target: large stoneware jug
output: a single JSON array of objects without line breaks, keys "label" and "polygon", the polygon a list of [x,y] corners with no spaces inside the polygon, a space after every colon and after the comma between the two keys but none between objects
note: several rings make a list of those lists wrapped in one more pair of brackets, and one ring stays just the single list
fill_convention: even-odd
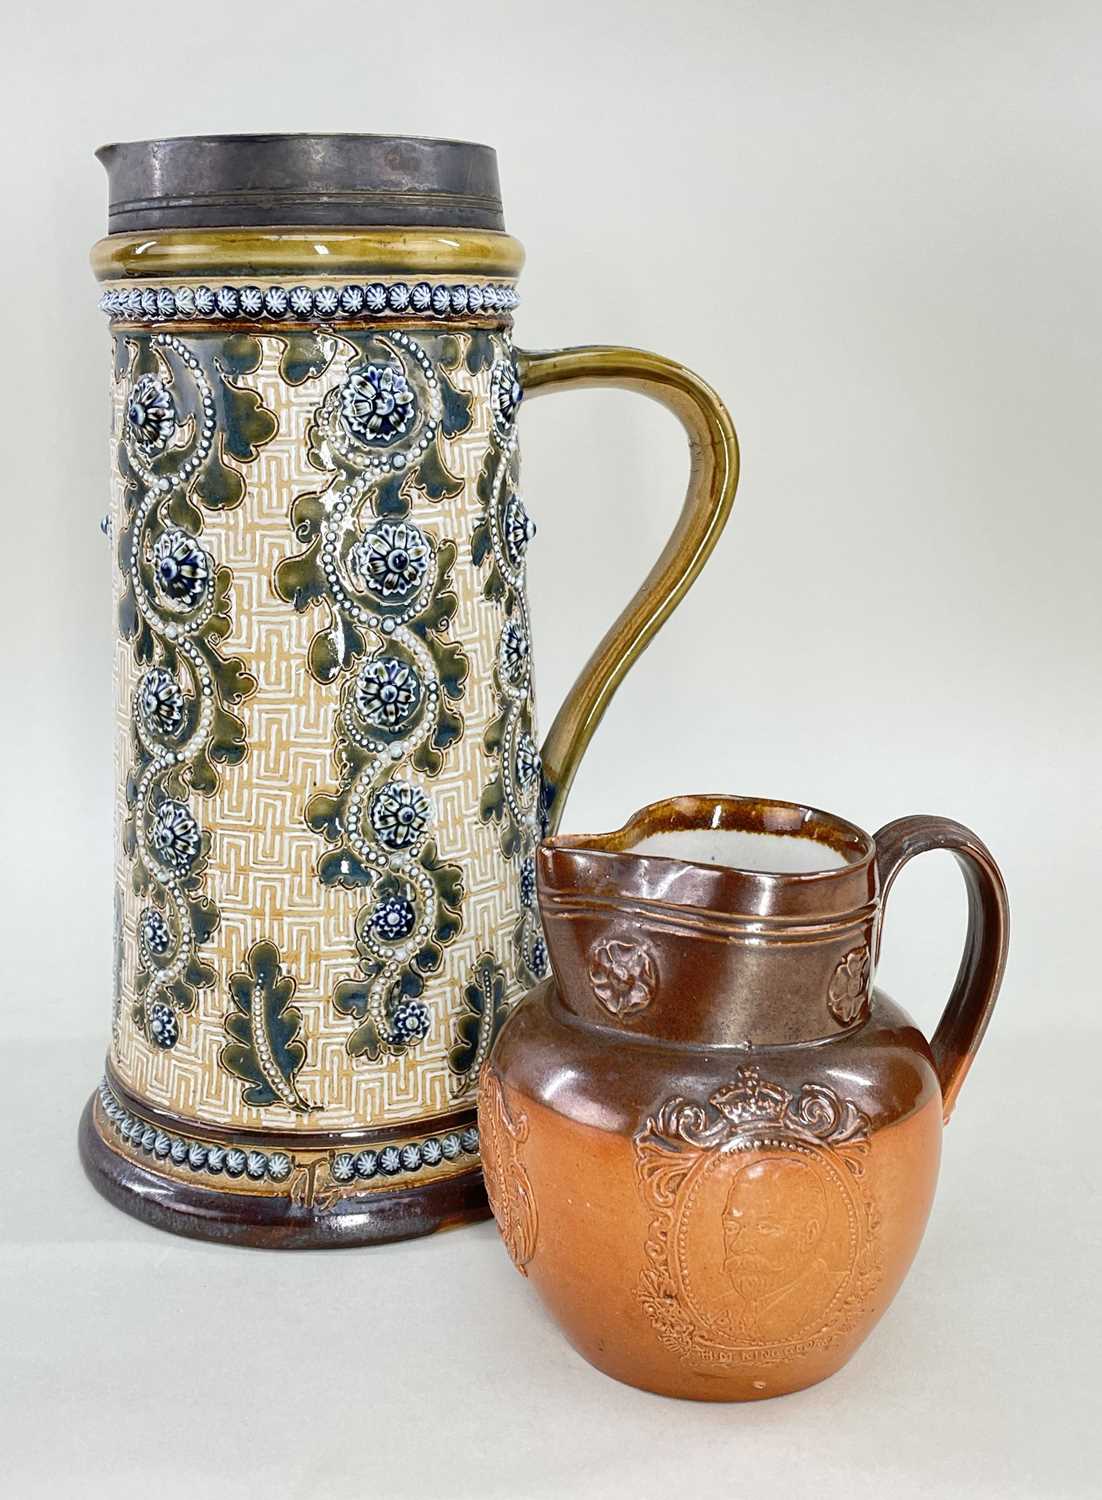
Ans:
[{"label": "large stoneware jug", "polygon": [[[113,343],[113,496],[108,520],[116,608],[117,846],[114,1005],[107,1070],[81,1124],[82,1159],[97,1187],[127,1211],[181,1233],[270,1245],[361,1243],[419,1234],[485,1213],[475,1112],[478,1073],[506,1013],[548,964],[535,901],[534,847],[557,820],[579,759],[619,680],[696,576],[724,524],[736,485],[737,447],[728,414],[707,385],[672,361],[615,347],[526,354],[511,342],[522,247],[504,232],[494,151],[457,142],[374,137],[189,138],[106,147],[111,231],[92,253]],[[687,428],[692,460],[687,499],[665,552],[582,672],[541,747],[535,724],[525,562],[535,532],[518,486],[517,413],[523,397],[581,385],[630,387],[673,409]]]}]

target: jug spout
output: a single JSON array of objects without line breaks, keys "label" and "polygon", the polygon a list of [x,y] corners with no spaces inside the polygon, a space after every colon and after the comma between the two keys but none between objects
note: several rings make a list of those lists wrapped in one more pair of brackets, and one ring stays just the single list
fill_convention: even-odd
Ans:
[{"label": "jug spout", "polygon": [[828,1037],[860,1025],[868,1013],[876,951],[878,892],[874,843],[861,829],[829,814],[794,803],[699,794],[648,805],[613,834],[552,838],[541,847],[538,860],[539,905],[562,1003],[585,1020],[681,1044],[768,1046]]}]

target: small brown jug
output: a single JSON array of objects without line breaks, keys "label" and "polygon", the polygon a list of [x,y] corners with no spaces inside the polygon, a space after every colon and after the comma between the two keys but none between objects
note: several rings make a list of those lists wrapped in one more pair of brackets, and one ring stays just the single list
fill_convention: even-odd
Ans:
[{"label": "small brown jug", "polygon": [[[838,817],[790,803],[697,795],[653,804],[612,835],[552,838],[539,852],[539,900],[554,972],[509,1017],[492,1054],[478,1113],[489,1196],[506,1246],[573,1344],[593,1365],[618,1379],[666,1395],[713,1400],[759,1399],[807,1387],[839,1370],[866,1336],[900,1287],[921,1239],[936,1185],[942,1131],[984,1032],[1002,978],[1009,913],[1001,875],[986,847],[966,827],[937,817],[911,817],[889,824],[873,838]],[[873,982],[884,897],[903,863],[928,849],[951,849],[965,873],[970,920],[961,968],[932,1044]]]}]

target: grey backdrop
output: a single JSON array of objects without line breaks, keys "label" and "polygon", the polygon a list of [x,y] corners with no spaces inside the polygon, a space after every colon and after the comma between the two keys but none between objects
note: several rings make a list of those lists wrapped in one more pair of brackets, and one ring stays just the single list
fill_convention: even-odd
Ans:
[{"label": "grey backdrop", "polygon": [[[213,1494],[356,1492],[384,1481],[390,1495],[642,1494],[724,1474],[824,1494],[1085,1494],[1098,1428],[1077,1434],[1098,1369],[1075,1358],[1098,1308],[1087,1266],[1100,1234],[1090,1111],[1099,1028],[1097,968],[1100,708],[1099,273],[1102,21],[1091,3],[617,3],[191,3],[9,6],[0,69],[0,144],[5,200],[0,408],[4,412],[3,853],[0,894],[9,1227],[0,1266],[11,1393],[0,1407],[22,1495],[60,1493],[65,1474],[128,1496],[150,1480],[166,1498],[203,1481]],[[727,399],[743,444],[743,478],[729,528],[701,582],[623,687],[582,766],[564,827],[605,829],[659,795],[711,789],[806,799],[872,828],[912,810],[946,813],[973,825],[1003,862],[1015,915],[1011,964],[992,1030],[947,1139],[942,1198],[910,1283],[864,1353],[831,1385],[770,1407],[732,1412],[660,1404],[601,1380],[563,1346],[484,1228],[411,1247],[317,1261],[222,1253],[157,1236],[114,1214],[85,1188],[73,1162],[74,1119],[107,1037],[111,887],[110,562],[97,526],[107,492],[107,340],[86,258],[105,221],[104,181],[90,151],[110,138],[243,130],[377,130],[467,137],[497,145],[509,227],[529,248],[516,336],[531,348],[598,340],[652,346],[697,368]],[[681,500],[686,454],[675,422],[637,397],[585,394],[535,403],[522,414],[525,498],[540,527],[530,567],[542,723],[659,548]],[[951,861],[938,855],[912,865],[893,893],[880,977],[925,1025],[933,1025],[960,953],[963,895]]]}]

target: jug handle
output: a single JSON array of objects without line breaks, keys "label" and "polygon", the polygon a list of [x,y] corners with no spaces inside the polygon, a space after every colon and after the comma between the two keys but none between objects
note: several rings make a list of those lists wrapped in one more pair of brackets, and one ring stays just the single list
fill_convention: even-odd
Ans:
[{"label": "jug handle", "polygon": [[947,1123],[987,1027],[1002,980],[1009,938],[1009,908],[1004,882],[990,851],[976,835],[962,825],[941,817],[919,815],[893,821],[876,833],[874,841],[882,904],[902,867],[917,854],[942,848],[954,854],[964,876],[968,899],[968,921],[963,956],[947,1003],[930,1045],[943,1096],[943,1119]]},{"label": "jug handle", "polygon": [[555,832],[580,761],[619,683],[688,590],[716,544],[731,509],[739,474],[738,442],[731,418],[717,394],[699,377],[675,361],[645,351],[615,346],[585,346],[544,352],[516,351],[520,385],[530,397],[564,389],[612,387],[636,391],[660,403],[678,417],[687,431],[690,451],[690,474],[683,508],[663,551],[634,596],[602,638],[561,705],[542,748],[548,831]]}]

